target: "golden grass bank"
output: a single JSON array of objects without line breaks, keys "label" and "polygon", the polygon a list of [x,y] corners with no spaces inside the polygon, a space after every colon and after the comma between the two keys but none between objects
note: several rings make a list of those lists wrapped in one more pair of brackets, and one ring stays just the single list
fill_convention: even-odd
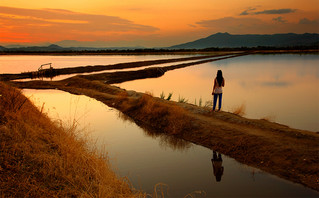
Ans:
[{"label": "golden grass bank", "polygon": [[100,154],[95,150],[88,149],[90,141],[79,136],[74,128],[65,129],[58,123],[52,122],[45,114],[40,111],[17,89],[8,86],[0,82],[0,192],[0,197],[137,197],[143,195],[133,189],[125,178],[120,178],[111,170],[107,157]]}]

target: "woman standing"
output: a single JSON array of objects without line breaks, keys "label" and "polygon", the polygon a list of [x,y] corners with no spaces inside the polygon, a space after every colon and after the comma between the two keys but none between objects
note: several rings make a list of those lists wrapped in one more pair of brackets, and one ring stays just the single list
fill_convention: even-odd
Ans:
[{"label": "woman standing", "polygon": [[222,72],[223,71],[219,70],[217,71],[217,75],[214,81],[214,83],[212,95],[214,95],[213,106],[213,111],[215,111],[217,100],[218,98],[219,100],[219,106],[218,111],[220,111],[222,102],[222,96],[223,90],[222,92],[222,87],[224,87],[225,83],[225,81],[223,77]]}]

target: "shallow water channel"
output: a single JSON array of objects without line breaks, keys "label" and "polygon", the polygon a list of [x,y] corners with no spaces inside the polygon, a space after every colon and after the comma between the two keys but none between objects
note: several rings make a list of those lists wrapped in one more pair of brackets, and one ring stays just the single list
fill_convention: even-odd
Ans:
[{"label": "shallow water channel", "polygon": [[[211,91],[214,78],[218,69],[222,69],[225,80],[225,84],[223,96],[223,105],[222,109],[225,111],[231,111],[243,105],[244,107],[245,117],[257,119],[263,118],[295,128],[319,132],[319,54],[272,54],[270,55],[251,55],[227,59],[214,62],[206,63],[185,68],[169,71],[162,77],[125,82],[116,85],[126,89],[142,92],[147,91],[158,97],[163,93],[166,97],[172,92],[172,100],[178,101],[179,98],[184,98],[190,103],[204,106],[208,102],[212,100]],[[92,56],[51,56],[27,55],[25,56],[0,56],[0,73],[17,73],[37,70],[40,65],[46,63],[52,63],[53,68],[73,67],[91,65],[106,65],[118,63],[151,60],[187,57],[191,55],[146,55],[140,56],[134,55],[128,56],[114,55]],[[182,62],[158,65],[156,66],[165,66],[183,63]],[[66,75],[57,77],[52,80],[58,80],[68,77]],[[107,72],[113,72],[117,70],[111,70]],[[142,68],[134,68],[137,70]]]},{"label": "shallow water channel", "polygon": [[319,132],[319,54],[273,54],[271,55],[249,55],[196,65],[181,69],[170,71],[160,78],[151,78],[126,82],[116,85],[129,90],[133,90],[141,92],[151,92],[155,96],[159,97],[162,93],[167,97],[169,93],[172,93],[172,100],[185,99],[190,103],[199,105],[199,100],[203,105],[212,100],[211,93],[214,79],[218,69],[222,70],[225,81],[222,110],[231,112],[240,106],[244,106],[245,117],[256,119],[265,119],[287,125],[291,127],[315,132]]},{"label": "shallow water channel", "polygon": [[[110,161],[115,172],[122,176],[127,176],[129,180],[135,188],[140,189],[149,194],[153,193],[155,186],[158,190],[162,184],[165,197],[183,197],[190,193],[199,197],[318,197],[318,193],[301,185],[289,182],[251,167],[241,164],[226,156],[221,155],[222,163],[214,161],[215,171],[214,170],[212,161],[213,151],[209,149],[183,141],[178,140],[167,136],[157,136],[145,131],[132,122],[126,119],[117,111],[93,99],[83,96],[77,96],[57,90],[29,90],[27,89],[23,91],[25,95],[31,98],[37,106],[41,107],[44,105],[45,110],[52,119],[62,120],[65,123],[77,123],[79,129],[85,133],[89,132],[93,139],[97,139],[97,145],[105,148],[110,158]],[[219,171],[222,166],[224,171]]]}]

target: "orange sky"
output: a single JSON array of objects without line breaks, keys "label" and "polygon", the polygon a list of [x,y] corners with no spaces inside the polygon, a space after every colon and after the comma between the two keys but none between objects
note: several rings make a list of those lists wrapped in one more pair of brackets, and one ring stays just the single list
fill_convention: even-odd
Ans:
[{"label": "orange sky", "polygon": [[70,45],[95,46],[103,47],[116,46],[129,46],[164,47],[194,40],[219,32],[228,32],[232,34],[268,34],[293,32],[294,33],[319,33],[319,0],[239,0],[150,0],[57,0],[51,1],[45,0],[41,1],[35,0],[0,0],[0,45],[4,45],[20,43],[26,44],[31,43],[59,42],[64,40],[71,40],[82,41],[75,44],[69,41]]}]

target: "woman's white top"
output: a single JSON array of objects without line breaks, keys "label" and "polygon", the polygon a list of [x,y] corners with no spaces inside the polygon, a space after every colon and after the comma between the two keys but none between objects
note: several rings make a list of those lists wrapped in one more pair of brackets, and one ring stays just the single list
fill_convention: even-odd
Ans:
[{"label": "woman's white top", "polygon": [[219,86],[219,85],[216,78],[215,77],[215,82],[216,86],[214,92],[214,93],[219,94],[223,93],[222,86]]}]

